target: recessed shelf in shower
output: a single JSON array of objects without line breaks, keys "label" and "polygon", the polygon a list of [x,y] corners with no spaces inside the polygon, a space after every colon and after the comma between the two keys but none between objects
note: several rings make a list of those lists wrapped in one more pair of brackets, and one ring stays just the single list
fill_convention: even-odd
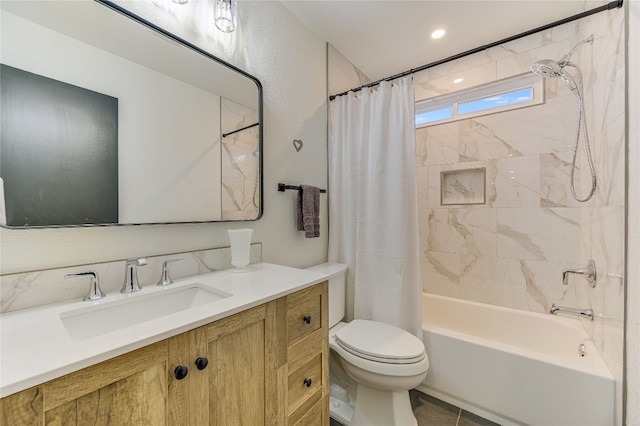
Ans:
[{"label": "recessed shelf in shower", "polygon": [[481,168],[463,169],[457,170],[441,171],[440,184],[441,205],[472,205],[485,204],[486,200],[486,168]]}]

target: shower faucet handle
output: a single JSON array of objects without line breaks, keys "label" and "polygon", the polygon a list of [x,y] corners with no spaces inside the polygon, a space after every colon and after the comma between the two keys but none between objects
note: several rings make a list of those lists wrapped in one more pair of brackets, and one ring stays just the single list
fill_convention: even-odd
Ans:
[{"label": "shower faucet handle", "polygon": [[563,270],[563,285],[568,285],[568,276],[570,273],[584,275],[585,279],[590,283],[592,288],[596,287],[597,271],[596,266],[594,260],[590,259],[587,264],[584,268],[574,269],[569,269]]}]

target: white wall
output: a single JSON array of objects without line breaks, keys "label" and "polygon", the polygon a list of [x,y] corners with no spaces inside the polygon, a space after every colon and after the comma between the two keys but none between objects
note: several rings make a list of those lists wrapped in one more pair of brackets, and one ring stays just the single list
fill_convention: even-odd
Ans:
[{"label": "white wall", "polygon": [[[0,229],[0,267],[3,274],[159,254],[228,246],[226,228],[254,227],[253,242],[263,242],[263,261],[303,267],[325,261],[327,244],[327,213],[326,196],[321,199],[321,238],[306,240],[301,232],[295,231],[294,214],[295,192],[277,193],[277,182],[326,186],[326,88],[325,43],[314,36],[277,1],[243,1],[238,3],[238,30],[225,39],[214,29],[210,2],[193,0],[177,9],[172,6],[168,11],[155,6],[149,1],[131,3],[143,8],[146,18],[248,72],[261,80],[264,90],[264,216],[257,222],[49,229],[39,230],[14,230]],[[304,140],[304,148],[297,153],[291,143],[295,139]]]}]

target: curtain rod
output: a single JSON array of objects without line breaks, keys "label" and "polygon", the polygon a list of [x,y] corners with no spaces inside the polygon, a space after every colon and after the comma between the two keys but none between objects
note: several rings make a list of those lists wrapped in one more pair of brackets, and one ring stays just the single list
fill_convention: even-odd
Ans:
[{"label": "curtain rod", "polygon": [[424,65],[387,77],[335,95],[331,95],[328,99],[333,100],[337,97],[345,95],[351,92],[356,92],[368,87],[373,87],[385,81],[390,81],[425,70],[432,67],[473,54],[529,35],[555,27],[566,23],[592,15],[600,12],[622,7],[624,0],[614,0],[606,4],[580,13],[527,31],[514,35],[486,45],[482,46]]},{"label": "curtain rod", "polygon": [[222,136],[222,138],[224,138],[231,135],[248,129],[259,125],[260,123],[258,122],[244,127],[227,133],[223,133]]}]

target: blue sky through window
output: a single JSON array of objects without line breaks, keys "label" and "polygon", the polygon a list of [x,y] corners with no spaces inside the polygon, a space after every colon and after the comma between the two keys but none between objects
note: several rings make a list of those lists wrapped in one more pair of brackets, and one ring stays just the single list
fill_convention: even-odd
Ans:
[{"label": "blue sky through window", "polygon": [[544,79],[532,73],[527,73],[492,82],[478,86],[472,87],[417,101],[415,105],[415,124],[417,128],[440,124],[495,113],[537,105],[544,103]]},{"label": "blue sky through window", "polygon": [[487,110],[499,108],[524,102],[530,102],[533,98],[533,88],[526,88],[520,90],[514,91],[479,99],[459,103],[457,107],[457,111],[459,115],[473,113]]},{"label": "blue sky through window", "polygon": [[452,118],[453,106],[442,108],[417,114],[416,115],[416,127],[421,125],[433,122]]}]

